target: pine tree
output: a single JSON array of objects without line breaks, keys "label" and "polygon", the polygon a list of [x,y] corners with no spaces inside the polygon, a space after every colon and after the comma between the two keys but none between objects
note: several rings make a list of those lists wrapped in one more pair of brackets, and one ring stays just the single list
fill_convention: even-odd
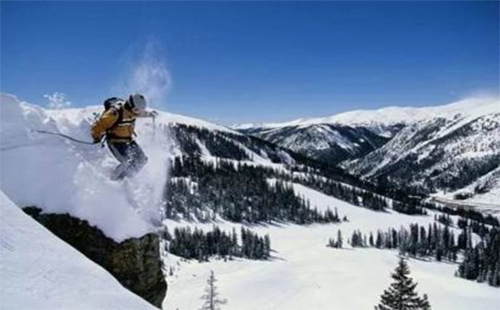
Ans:
[{"label": "pine tree", "polygon": [[426,295],[419,297],[415,291],[417,285],[410,276],[410,269],[405,259],[401,258],[395,272],[390,276],[395,280],[390,286],[381,296],[381,302],[374,308],[377,310],[430,310],[431,308]]},{"label": "pine tree", "polygon": [[422,299],[421,301],[420,308],[423,310],[431,310],[431,308],[430,303],[429,303],[427,294],[424,294]]},{"label": "pine tree", "polygon": [[342,248],[343,246],[343,240],[342,235],[340,230],[338,230],[337,237],[336,247],[338,248]]},{"label": "pine tree", "polygon": [[209,278],[207,281],[207,285],[205,289],[205,293],[202,297],[201,299],[205,301],[203,305],[200,309],[201,310],[217,310],[221,309],[220,305],[227,303],[227,300],[223,299],[219,299],[219,293],[217,292],[217,288],[215,284],[217,280],[214,275],[214,271],[211,271]]}]

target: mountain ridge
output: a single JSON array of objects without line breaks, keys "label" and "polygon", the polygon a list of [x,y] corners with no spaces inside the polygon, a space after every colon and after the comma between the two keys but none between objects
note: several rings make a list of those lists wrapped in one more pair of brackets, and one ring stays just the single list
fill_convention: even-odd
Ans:
[{"label": "mountain ridge", "polygon": [[[338,164],[360,177],[368,180],[400,186],[412,184],[425,194],[431,194],[452,189],[459,196],[463,193],[474,197],[475,192],[465,188],[470,184],[474,183],[475,179],[468,179],[462,190],[452,183],[453,178],[447,183],[422,187],[417,184],[425,179],[423,171],[401,171],[400,176],[395,177],[397,162],[406,155],[408,164],[423,162],[430,165],[429,155],[436,156],[430,149],[424,150],[426,144],[450,143],[457,146],[453,153],[454,158],[439,155],[443,163],[466,162],[460,158],[466,155],[457,153],[460,148],[461,153],[470,154],[474,153],[478,160],[473,165],[479,165],[477,179],[490,172],[489,163],[482,165],[479,161],[482,155],[485,161],[493,162],[491,168],[495,167],[496,157],[490,160],[487,153],[500,157],[500,151],[495,145],[499,142],[495,136],[500,110],[500,99],[495,96],[483,96],[466,99],[442,106],[417,108],[402,108],[392,107],[375,110],[350,111],[329,117],[299,120],[285,123],[271,123],[262,127],[254,126],[240,126],[240,132],[257,136],[311,157],[332,164]],[[491,187],[492,195],[476,195],[481,201],[469,200],[476,203],[485,202],[491,203],[498,195],[495,187]],[[362,132],[367,130],[374,134],[368,139]],[[488,183],[499,183],[492,180],[497,174],[488,178]],[[367,147],[361,147],[366,140],[370,143]],[[485,153],[473,152],[480,147]],[[463,139],[462,145],[453,140]],[[387,182],[393,178],[399,183]],[[382,174],[386,179],[379,179]],[[341,130],[349,127],[349,131]],[[455,172],[463,171],[464,167]]]},{"label": "mountain ridge", "polygon": [[464,112],[468,115],[484,114],[493,111],[497,111],[500,109],[497,104],[498,100],[498,96],[487,95],[482,96],[473,97],[438,106],[416,107],[405,107],[395,106],[383,107],[379,109],[363,110],[356,110],[343,112],[324,117],[302,118],[286,122],[277,123],[237,124],[230,127],[239,130],[245,130],[259,128],[278,128],[294,126],[304,126],[316,124],[339,124],[353,126],[373,127],[378,125],[387,126],[398,124],[407,124],[425,119],[436,117],[451,117]]}]

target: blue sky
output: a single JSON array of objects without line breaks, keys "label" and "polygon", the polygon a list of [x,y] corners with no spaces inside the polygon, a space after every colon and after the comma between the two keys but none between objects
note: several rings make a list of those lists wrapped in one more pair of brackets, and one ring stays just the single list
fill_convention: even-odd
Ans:
[{"label": "blue sky", "polygon": [[[433,2],[228,2],[1,2],[0,59],[1,90],[33,103],[46,104],[43,95],[62,91],[75,106],[100,104],[105,97],[124,94],[138,84],[129,78],[142,67],[149,79],[146,87],[160,86],[159,92],[163,94],[164,88],[153,79],[158,76],[169,84],[165,96],[155,96],[157,106],[160,102],[167,110],[221,123],[282,121],[311,116],[324,116],[359,108],[369,109],[390,105],[421,106],[446,103],[468,96],[485,92],[499,93],[499,2]],[[169,72],[148,72],[158,65]]]}]

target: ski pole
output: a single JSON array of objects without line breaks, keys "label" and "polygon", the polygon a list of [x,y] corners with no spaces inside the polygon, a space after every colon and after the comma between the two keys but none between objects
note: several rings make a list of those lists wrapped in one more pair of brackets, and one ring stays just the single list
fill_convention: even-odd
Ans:
[{"label": "ski pole", "polygon": [[154,115],[152,119],[153,126],[153,130],[152,139],[154,143],[155,140],[155,136],[156,128],[155,121],[156,117]]},{"label": "ski pole", "polygon": [[94,142],[89,142],[77,139],[67,135],[61,133],[53,132],[42,130],[31,130],[34,132],[45,134],[56,135],[67,139],[77,143],[83,144],[94,145],[100,143],[100,141]]}]

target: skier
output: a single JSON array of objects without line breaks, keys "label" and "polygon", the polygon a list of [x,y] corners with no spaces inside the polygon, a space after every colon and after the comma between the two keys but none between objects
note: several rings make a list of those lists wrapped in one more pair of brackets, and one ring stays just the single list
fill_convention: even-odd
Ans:
[{"label": "skier", "polygon": [[142,169],[148,160],[142,149],[133,138],[135,134],[135,120],[139,117],[156,117],[158,113],[155,111],[146,111],[147,102],[143,95],[139,94],[131,94],[126,101],[115,97],[107,99],[104,104],[105,110],[96,122],[91,126],[91,135],[95,143],[101,142],[104,136],[111,152],[120,163],[115,169],[111,176],[111,180],[120,180],[128,176],[132,176]]}]

